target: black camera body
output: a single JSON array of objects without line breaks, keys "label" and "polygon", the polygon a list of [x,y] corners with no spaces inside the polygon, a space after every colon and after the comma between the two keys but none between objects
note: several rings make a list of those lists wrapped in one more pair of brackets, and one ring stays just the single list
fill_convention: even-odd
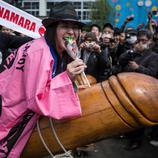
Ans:
[{"label": "black camera body", "polygon": [[94,44],[95,43],[88,43],[90,44],[86,47],[91,48],[92,48]]},{"label": "black camera body", "polygon": [[129,60],[133,60],[135,58],[136,54],[132,49],[128,50],[127,52],[129,56]]},{"label": "black camera body", "polygon": [[93,49],[95,42],[90,42],[86,44],[86,49],[89,51],[94,51],[94,47]]}]

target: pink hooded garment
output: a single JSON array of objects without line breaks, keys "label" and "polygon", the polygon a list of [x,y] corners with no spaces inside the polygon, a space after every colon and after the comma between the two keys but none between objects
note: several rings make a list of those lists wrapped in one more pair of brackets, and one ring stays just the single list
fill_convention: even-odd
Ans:
[{"label": "pink hooded garment", "polygon": [[1,111],[0,118],[0,158],[19,158],[22,151],[40,115],[48,116],[57,119],[80,116],[81,112],[80,104],[78,97],[74,91],[72,83],[68,76],[66,71],[58,75],[52,79],[52,70],[54,62],[48,46],[44,38],[42,38],[29,42],[19,48],[16,55],[11,54],[7,59],[4,67],[4,71],[0,73],[0,94],[1,98],[0,111]]}]

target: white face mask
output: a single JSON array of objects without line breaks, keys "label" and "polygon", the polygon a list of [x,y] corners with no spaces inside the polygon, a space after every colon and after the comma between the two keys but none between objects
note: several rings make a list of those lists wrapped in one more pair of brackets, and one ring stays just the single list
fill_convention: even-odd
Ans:
[{"label": "white face mask", "polygon": [[148,43],[144,44],[140,43],[142,44],[138,44],[138,47],[134,50],[142,52],[143,51],[148,49],[149,48],[149,44]]},{"label": "white face mask", "polygon": [[134,44],[137,40],[137,36],[131,36],[131,37],[126,39],[126,41],[130,44]]},{"label": "white face mask", "polygon": [[146,49],[148,49],[148,44],[143,44],[143,48]]}]

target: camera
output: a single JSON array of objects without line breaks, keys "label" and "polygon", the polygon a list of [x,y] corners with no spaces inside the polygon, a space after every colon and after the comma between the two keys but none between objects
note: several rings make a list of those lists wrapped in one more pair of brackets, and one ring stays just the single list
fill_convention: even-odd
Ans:
[{"label": "camera", "polygon": [[89,43],[88,47],[90,48],[93,47],[94,43]]},{"label": "camera", "polygon": [[137,53],[135,52],[133,51],[135,50],[129,49],[131,50],[127,50],[127,52],[129,56],[129,60],[132,60],[136,57]]},{"label": "camera", "polygon": [[91,49],[92,49],[95,43],[96,42],[90,42],[86,44],[86,48]]}]

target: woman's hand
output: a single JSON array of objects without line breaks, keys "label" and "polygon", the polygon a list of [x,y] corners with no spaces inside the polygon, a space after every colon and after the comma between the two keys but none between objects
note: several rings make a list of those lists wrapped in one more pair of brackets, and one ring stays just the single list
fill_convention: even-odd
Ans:
[{"label": "woman's hand", "polygon": [[68,75],[72,82],[73,81],[74,81],[77,75],[82,73],[83,71],[84,73],[84,69],[87,67],[84,62],[80,59],[77,59],[73,61],[67,65],[67,71]]}]

